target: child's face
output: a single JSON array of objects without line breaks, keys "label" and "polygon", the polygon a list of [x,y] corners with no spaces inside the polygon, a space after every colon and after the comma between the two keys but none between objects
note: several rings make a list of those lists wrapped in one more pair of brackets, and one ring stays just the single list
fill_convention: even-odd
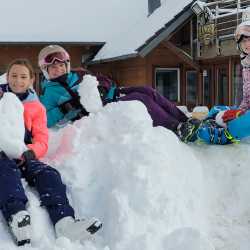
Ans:
[{"label": "child's face", "polygon": [[32,84],[34,80],[35,79],[31,78],[29,70],[26,66],[22,65],[16,65],[14,64],[10,69],[7,76],[7,80],[11,89],[14,93],[24,93]]},{"label": "child's face", "polygon": [[241,44],[243,51],[247,53],[248,54],[250,54],[250,37],[243,37],[242,42],[241,40]]},{"label": "child's face", "polygon": [[48,68],[48,74],[50,79],[53,79],[61,76],[62,75],[66,74],[67,72],[66,66],[65,63],[61,62],[57,62],[57,63],[49,65]]}]

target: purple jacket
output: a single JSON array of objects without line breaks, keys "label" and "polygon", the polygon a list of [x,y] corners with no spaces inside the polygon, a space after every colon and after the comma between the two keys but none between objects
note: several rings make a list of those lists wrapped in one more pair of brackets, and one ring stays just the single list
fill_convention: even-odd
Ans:
[{"label": "purple jacket", "polygon": [[250,109],[250,67],[243,67],[242,73],[243,83],[243,98],[241,103],[239,107],[245,110],[246,110]]}]

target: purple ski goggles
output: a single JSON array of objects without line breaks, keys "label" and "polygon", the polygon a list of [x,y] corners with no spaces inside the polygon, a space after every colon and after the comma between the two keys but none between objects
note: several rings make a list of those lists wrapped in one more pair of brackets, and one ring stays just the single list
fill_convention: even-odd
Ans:
[{"label": "purple ski goggles", "polygon": [[54,52],[56,53],[52,53],[48,55],[44,58],[44,63],[48,65],[51,64],[53,64],[58,61],[59,62],[65,62],[70,60],[69,55],[67,53],[61,52]]}]

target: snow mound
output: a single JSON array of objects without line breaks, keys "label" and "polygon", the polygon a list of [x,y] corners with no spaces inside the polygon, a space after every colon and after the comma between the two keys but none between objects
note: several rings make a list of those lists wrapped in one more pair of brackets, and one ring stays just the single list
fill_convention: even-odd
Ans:
[{"label": "snow mound", "polygon": [[[0,100],[0,149],[4,151],[10,158],[19,158],[21,155],[27,148],[24,143],[24,135],[25,131],[23,117],[23,105],[15,95],[11,93],[5,93]],[[19,125],[17,128],[17,123]]]},{"label": "snow mound", "polygon": [[[186,145],[178,140],[174,133],[162,127],[153,128],[151,119],[144,106],[138,101],[113,103],[108,105],[97,112],[59,130],[50,130],[50,151],[45,161],[59,170],[66,185],[70,201],[75,209],[77,219],[96,215],[103,223],[103,228],[94,240],[83,243],[72,242],[64,238],[55,239],[54,230],[45,209],[40,207],[39,199],[36,192],[23,181],[24,186],[29,199],[27,209],[31,212],[33,232],[33,245],[26,249],[39,250],[57,250],[61,249],[70,250],[148,250],[198,250],[200,245],[202,250],[229,250],[238,249],[245,250],[249,248],[250,227],[248,222],[250,213],[250,192],[249,188],[250,176],[249,162],[250,158],[250,148],[248,139],[240,145],[218,146],[196,145]],[[4,220],[0,216],[0,249],[19,249],[13,243]]]},{"label": "snow mound", "polygon": [[[64,129],[66,133],[63,135],[61,130],[53,132],[51,136],[51,141],[55,141],[59,136],[62,143],[58,142],[59,147],[52,149],[49,156],[49,161],[60,170],[70,190],[75,207],[80,215],[97,216],[103,221],[104,227],[101,233],[105,243],[112,249],[158,249],[165,249],[162,243],[166,235],[174,229],[185,225],[200,229],[206,223],[201,220],[202,209],[201,204],[202,194],[201,183],[201,167],[200,162],[196,160],[190,148],[186,145],[180,142],[172,132],[161,127],[153,128],[152,121],[145,108],[140,102],[121,102],[110,104],[96,114],[85,118]],[[68,143],[65,134],[69,136]],[[188,169],[186,164],[191,165]]]}]

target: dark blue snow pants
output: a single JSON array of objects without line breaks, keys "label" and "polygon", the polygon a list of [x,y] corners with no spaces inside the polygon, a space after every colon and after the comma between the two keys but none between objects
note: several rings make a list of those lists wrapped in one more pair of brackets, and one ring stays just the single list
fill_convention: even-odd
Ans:
[{"label": "dark blue snow pants", "polygon": [[31,160],[25,164],[26,169],[21,171],[14,160],[11,160],[6,157],[0,157],[0,208],[6,220],[8,221],[12,215],[22,210],[25,210],[25,206],[28,201],[21,182],[21,178],[24,177],[28,183],[30,185],[36,188],[40,196],[41,206],[45,206],[54,225],[57,221],[66,216],[70,216],[74,217],[74,210],[70,205],[66,195],[66,186],[62,182],[59,172],[55,169],[37,160]]},{"label": "dark blue snow pants", "polygon": [[146,86],[141,87],[127,87],[120,89],[120,93],[126,95],[119,98],[118,101],[130,101],[135,100],[140,101],[146,106],[147,110],[151,117],[153,121],[153,126],[162,126],[167,128],[175,132],[179,123],[187,121],[187,117],[182,111],[178,109],[174,103],[170,101],[166,98],[161,95],[154,89]]}]

